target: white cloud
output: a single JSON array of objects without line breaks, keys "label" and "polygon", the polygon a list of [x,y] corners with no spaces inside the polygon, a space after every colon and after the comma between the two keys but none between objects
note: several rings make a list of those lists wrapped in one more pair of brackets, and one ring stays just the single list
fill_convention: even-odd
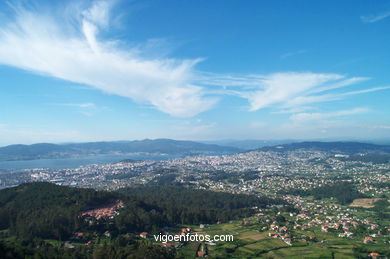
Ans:
[{"label": "white cloud", "polygon": [[324,113],[299,113],[291,115],[290,118],[293,122],[298,123],[309,121],[321,120],[326,119],[351,115],[364,113],[368,111],[368,109],[366,108],[354,108],[356,109],[347,110],[343,110],[334,112]]},{"label": "white cloud", "polygon": [[390,86],[385,86],[381,87],[377,87],[361,90],[353,91],[341,94],[343,96],[356,95],[360,94],[373,92],[377,91],[390,89]]},{"label": "white cloud", "polygon": [[342,99],[353,95],[388,89],[389,87],[377,87],[340,93],[335,90],[369,80],[365,77],[350,77],[334,73],[290,72],[238,75],[218,74],[196,71],[194,67],[201,59],[184,60],[150,56],[150,43],[133,43],[132,47],[122,48],[123,44],[113,39],[107,39],[101,35],[110,29],[110,10],[112,2],[95,0],[89,8],[68,8],[61,17],[59,12],[52,14],[43,10],[29,10],[19,7],[15,8],[15,14],[8,22],[0,25],[0,64],[12,66],[33,72],[91,86],[106,93],[126,97],[143,104],[148,104],[163,112],[179,117],[189,117],[210,109],[217,102],[217,98],[208,95],[232,95],[248,100],[250,112],[270,107],[284,112],[301,110],[309,104]]},{"label": "white cloud", "polygon": [[99,1],[92,3],[92,6],[88,9],[83,11],[82,14],[84,18],[92,23],[99,25],[97,26],[107,27],[109,24],[110,18],[110,14],[109,12],[112,6],[111,7],[112,2],[106,1]]},{"label": "white cloud", "polygon": [[369,80],[371,78],[365,77],[352,77],[332,84],[326,85],[325,86],[313,89],[310,93],[317,93],[332,90],[348,86],[352,85]]},{"label": "white cloud", "polygon": [[6,24],[1,24],[0,31],[0,64],[9,65],[37,73],[91,86],[110,94],[126,97],[138,102],[149,104],[164,112],[174,116],[183,117],[191,116],[211,108],[216,101],[215,99],[204,97],[204,92],[202,88],[191,83],[193,67],[199,60],[152,59],[144,58],[137,49],[122,50],[115,41],[105,40],[99,37],[99,32],[109,26],[109,4],[105,1],[100,1],[92,4],[90,8],[74,14],[74,19],[79,19],[77,23],[65,23],[71,19],[42,13],[44,11],[33,11],[15,7],[15,16]]},{"label": "white cloud", "polygon": [[262,81],[263,90],[258,91],[246,95],[251,105],[250,111],[254,111],[275,104],[283,103],[306,92],[306,91],[331,80],[336,80],[341,78],[341,76],[336,74],[326,74],[304,73],[278,73],[274,74],[271,74]]},{"label": "white cloud", "polygon": [[377,22],[386,18],[390,16],[390,11],[386,12],[374,15],[362,16],[360,18],[363,22],[368,23],[372,23]]},{"label": "white cloud", "polygon": [[223,88],[209,91],[214,94],[227,94],[236,96],[247,99],[250,105],[249,110],[254,111],[269,107],[276,108],[281,113],[293,113],[297,111],[312,108],[306,105],[310,104],[340,100],[349,96],[383,90],[389,89],[389,86],[367,88],[365,89],[345,92],[335,91],[341,88],[350,87],[370,79],[367,77],[348,77],[344,75],[338,74],[315,73],[309,72],[280,72],[264,75],[257,74],[247,75],[220,75],[208,73],[204,73],[199,76],[200,84],[212,86],[219,86]]}]

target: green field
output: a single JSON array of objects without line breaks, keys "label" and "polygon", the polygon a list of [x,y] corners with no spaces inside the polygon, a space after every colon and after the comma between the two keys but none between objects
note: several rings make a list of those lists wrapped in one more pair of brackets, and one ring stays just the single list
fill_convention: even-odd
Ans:
[{"label": "green field", "polygon": [[[193,228],[199,233],[212,235],[219,234],[233,234],[234,238],[234,242],[219,242],[214,246],[209,245],[209,258],[339,258],[356,258],[358,254],[354,249],[359,247],[370,252],[375,251],[390,251],[390,247],[386,242],[390,239],[387,237],[376,238],[376,243],[372,244],[363,244],[362,238],[358,237],[354,238],[339,238],[336,233],[322,232],[318,229],[313,229],[306,231],[294,231],[294,236],[309,235],[316,237],[317,241],[295,240],[289,245],[280,239],[268,237],[269,231],[256,231],[256,226],[243,226],[240,221],[231,223],[207,226],[205,229]],[[183,255],[187,258],[194,257],[198,243],[192,243],[190,242],[178,251],[178,255]],[[363,258],[368,255],[368,252],[363,252],[359,254]]]}]

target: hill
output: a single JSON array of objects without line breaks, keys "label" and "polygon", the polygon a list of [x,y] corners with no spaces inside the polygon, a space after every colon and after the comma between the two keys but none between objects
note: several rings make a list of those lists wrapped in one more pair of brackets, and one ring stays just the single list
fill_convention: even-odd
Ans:
[{"label": "hill", "polygon": [[142,153],[156,153],[172,155],[178,155],[182,156],[189,155],[212,155],[233,154],[241,151],[240,149],[232,147],[228,147],[211,144],[207,144],[190,141],[182,141],[167,139],[154,139],[156,140],[144,139],[146,140],[126,141],[100,142],[57,144],[44,143],[29,145],[11,145],[4,147],[0,147],[0,161],[13,160],[26,160],[48,158],[64,158],[82,156],[101,154],[124,154],[141,152]]},{"label": "hill", "polygon": [[208,141],[202,141],[202,143],[209,144],[214,144],[222,146],[232,147],[244,150],[251,150],[270,146],[288,144],[293,143],[298,141],[294,140],[262,140],[252,139],[249,139],[245,140],[228,140]]},{"label": "hill", "polygon": [[30,238],[34,237],[64,239],[81,227],[82,223],[78,218],[79,213],[83,210],[112,202],[119,198],[118,194],[88,189],[80,189],[54,185],[49,183],[31,183],[12,188],[0,190],[0,229],[10,229],[11,232],[22,238]]},{"label": "hill", "polygon": [[390,153],[390,145],[379,145],[366,143],[354,142],[300,142],[296,143],[280,145],[264,147],[256,150],[263,151],[271,151],[280,152],[300,150],[304,149],[308,150],[317,151],[321,151],[335,153],[353,154],[360,153]]},{"label": "hill", "polygon": [[[72,233],[88,229],[100,232],[108,230],[118,234],[133,232],[151,231],[166,226],[174,226],[178,224],[185,224],[214,223],[218,221],[226,221],[250,215],[254,211],[250,208],[254,206],[264,207],[271,204],[282,203],[278,200],[248,195],[242,195],[191,189],[181,187],[165,186],[141,187],[124,189],[119,192],[98,191],[91,189],[85,189],[62,186],[44,182],[22,184],[16,187],[0,190],[0,231],[7,229],[14,235],[24,239],[39,238],[59,239],[63,240],[70,237]],[[111,207],[120,201],[124,205],[120,212],[107,230],[106,218],[102,218],[93,225],[87,224],[81,216],[84,211],[95,211],[101,208]]]}]

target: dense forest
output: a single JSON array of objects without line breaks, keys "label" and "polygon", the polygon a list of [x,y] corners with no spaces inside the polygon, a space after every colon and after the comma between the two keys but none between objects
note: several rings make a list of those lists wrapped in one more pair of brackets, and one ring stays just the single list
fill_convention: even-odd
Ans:
[{"label": "dense forest", "polygon": [[28,258],[41,259],[58,259],[63,258],[72,259],[77,258],[90,259],[102,259],[117,258],[136,259],[140,258],[147,259],[162,259],[175,258],[175,255],[170,251],[162,247],[153,245],[146,242],[137,242],[134,238],[130,238],[123,236],[121,236],[115,239],[109,244],[105,243],[95,248],[84,246],[80,246],[73,249],[69,249],[62,247],[55,247],[49,244],[37,241],[33,241],[28,245],[22,245],[17,242],[7,242],[0,240],[0,258],[5,259],[24,259]]},{"label": "dense forest", "polygon": [[344,182],[336,182],[336,183],[323,186],[308,190],[289,190],[288,193],[297,195],[306,196],[313,196],[317,199],[329,198],[333,198],[337,199],[340,204],[346,204],[351,203],[354,199],[366,197],[362,193],[358,192],[354,185],[352,183]]},{"label": "dense forest", "polygon": [[28,239],[34,237],[61,239],[68,237],[74,231],[82,227],[82,222],[78,217],[80,211],[113,201],[119,198],[119,194],[89,189],[79,189],[54,185],[49,183],[32,183],[30,184],[24,184],[14,188],[5,189],[0,191],[0,229],[10,229],[10,231],[20,237]]},{"label": "dense forest", "polygon": [[122,189],[120,192],[129,196],[158,208],[162,215],[167,219],[169,224],[191,224],[223,222],[251,215],[253,212],[252,206],[263,207],[272,204],[282,204],[281,200],[272,199],[265,197],[257,197],[252,195],[234,194],[201,190],[188,189],[176,186],[142,186],[144,187]]},{"label": "dense forest", "polygon": [[[90,189],[81,189],[56,185],[48,183],[28,183],[12,188],[5,189],[0,191],[0,230],[6,229],[12,234],[23,240],[30,240],[34,238],[42,238],[60,240],[65,240],[77,231],[87,230],[102,233],[108,230],[115,236],[126,233],[147,231],[156,232],[164,226],[175,226],[179,224],[191,224],[223,222],[249,215],[254,211],[250,208],[254,206],[262,207],[272,203],[280,203],[280,201],[252,196],[231,194],[226,193],[187,189],[182,187],[168,186],[159,187],[154,186],[123,189],[119,192],[98,191]],[[107,219],[103,218],[91,226],[80,215],[83,211],[104,206],[119,200],[123,200],[125,206],[110,224]]]},{"label": "dense forest", "polygon": [[[281,203],[282,201],[246,195],[240,195],[218,192],[188,189],[177,186],[148,186],[123,189],[117,192],[98,191],[90,189],[83,189],[61,186],[49,183],[28,183],[11,188],[0,190],[0,250],[1,258],[172,258],[173,254],[168,250],[139,240],[138,233],[144,231],[159,233],[164,226],[176,227],[185,224],[193,224],[222,222],[250,215],[253,211],[253,207],[264,207],[269,204]],[[87,246],[80,246],[75,249],[67,249],[62,246],[55,246],[43,240],[55,240],[63,242],[73,238],[76,232],[94,233],[98,236],[104,236],[109,230],[110,236],[110,243],[102,242],[98,248],[93,249]],[[86,220],[81,214],[88,210],[98,209],[122,200],[125,206],[119,209],[118,215],[113,218],[90,219]]]}]

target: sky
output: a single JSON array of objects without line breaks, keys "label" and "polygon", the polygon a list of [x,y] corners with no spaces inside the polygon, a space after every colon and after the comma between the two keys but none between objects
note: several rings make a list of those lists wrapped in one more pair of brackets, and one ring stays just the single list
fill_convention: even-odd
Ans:
[{"label": "sky", "polygon": [[194,140],[253,139],[292,139],[369,140],[390,139],[390,1],[330,0],[308,1],[272,1],[204,0],[80,1],[21,1],[0,1],[0,145],[50,142],[54,143],[165,138]]}]

